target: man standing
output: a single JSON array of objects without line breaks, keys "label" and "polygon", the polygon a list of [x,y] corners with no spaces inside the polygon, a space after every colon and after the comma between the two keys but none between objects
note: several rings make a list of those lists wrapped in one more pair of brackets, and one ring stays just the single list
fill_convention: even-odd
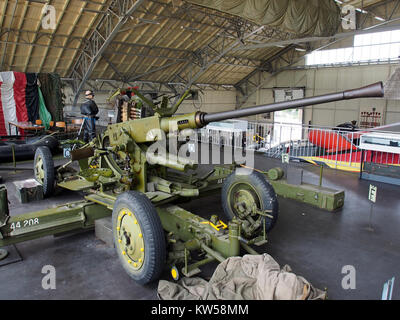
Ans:
[{"label": "man standing", "polygon": [[93,91],[89,90],[85,92],[86,101],[80,106],[81,114],[85,116],[84,119],[84,134],[83,139],[86,143],[90,141],[96,137],[96,125],[95,127],[96,116],[99,110],[98,109],[97,105],[93,99],[94,99],[94,95]]}]

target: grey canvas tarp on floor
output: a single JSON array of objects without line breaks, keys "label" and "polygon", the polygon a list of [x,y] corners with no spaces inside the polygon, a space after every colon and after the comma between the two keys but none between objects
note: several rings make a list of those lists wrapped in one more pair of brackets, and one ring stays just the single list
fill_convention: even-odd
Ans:
[{"label": "grey canvas tarp on floor", "polygon": [[276,27],[284,31],[296,34],[298,36],[330,36],[336,33],[341,22],[340,10],[334,1],[330,0],[214,0],[186,0],[191,3],[218,10],[223,12],[241,17],[260,25],[267,25],[272,27]]},{"label": "grey canvas tarp on floor", "polygon": [[268,254],[262,255],[246,255],[242,257],[232,257],[219,264],[209,282],[200,278],[184,278],[177,283],[162,280],[159,282],[158,291],[159,297],[164,300],[319,300],[326,299],[326,292],[315,288],[303,277],[295,275],[291,270],[289,266],[285,266],[281,269],[278,263]]}]

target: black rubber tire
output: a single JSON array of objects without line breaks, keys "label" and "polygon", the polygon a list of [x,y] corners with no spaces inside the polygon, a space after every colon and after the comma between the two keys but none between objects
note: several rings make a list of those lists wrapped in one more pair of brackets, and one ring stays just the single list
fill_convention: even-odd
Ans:
[{"label": "black rubber tire", "polygon": [[256,192],[260,201],[261,209],[264,210],[272,210],[272,213],[273,219],[265,217],[266,232],[269,232],[273,228],[277,221],[278,217],[279,206],[276,194],[273,188],[267,180],[264,175],[256,171],[243,168],[238,168],[235,172],[228,176],[223,185],[221,193],[224,218],[228,221],[230,221],[236,216],[230,205],[228,197],[229,191],[232,187],[239,183],[246,183],[252,186],[252,187]]},{"label": "black rubber tire", "polygon": [[[119,259],[124,269],[133,280],[142,285],[158,280],[166,264],[166,244],[165,237],[161,221],[154,206],[148,198],[142,193],[134,191],[127,191],[118,197],[114,205],[112,216],[113,232],[114,242]],[[131,267],[123,256],[119,249],[117,229],[117,221],[119,210],[126,208],[133,212],[143,233],[143,237],[145,248],[145,256],[143,265],[139,271],[135,270]]]},{"label": "black rubber tire", "polygon": [[[35,153],[34,160],[34,174],[35,178],[38,182],[42,184],[43,189],[43,193],[45,197],[51,196],[53,194],[55,186],[55,176],[54,163],[50,149],[45,146],[37,148]],[[39,157],[43,160],[44,182],[38,180],[36,177],[36,164]]]}]

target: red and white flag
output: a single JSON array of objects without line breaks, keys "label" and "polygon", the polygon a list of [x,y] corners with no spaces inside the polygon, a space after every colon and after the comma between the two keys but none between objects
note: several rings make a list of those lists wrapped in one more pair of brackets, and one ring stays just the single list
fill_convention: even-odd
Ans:
[{"label": "red and white flag", "polygon": [[9,71],[11,72],[0,72],[0,135],[10,135],[17,134],[16,128],[12,127],[11,133],[10,131],[9,123],[25,122],[28,121],[28,113],[26,101],[26,87],[27,81],[25,73]]}]

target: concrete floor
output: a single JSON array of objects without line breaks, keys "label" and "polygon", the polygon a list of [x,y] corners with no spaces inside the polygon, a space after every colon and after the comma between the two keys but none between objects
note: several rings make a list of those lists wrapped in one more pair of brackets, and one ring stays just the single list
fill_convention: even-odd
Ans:
[{"label": "concrete floor", "polygon": [[[378,183],[378,200],[374,208],[372,219],[373,231],[367,231],[371,204],[367,201],[369,182],[359,180],[358,175],[326,169],[324,173],[324,186],[345,190],[346,196],[344,208],[338,212],[330,213],[288,199],[280,199],[280,213],[279,220],[269,236],[269,244],[257,250],[261,252],[266,252],[274,257],[280,265],[289,264],[295,273],[304,277],[317,287],[322,289],[327,288],[330,299],[381,299],[383,284],[394,276],[400,280],[400,208],[399,187]],[[0,267],[0,299],[157,299],[157,283],[144,287],[136,284],[125,273],[119,263],[114,249],[108,247],[96,238],[93,231],[62,237],[47,237],[15,245],[24,261]],[[62,203],[80,199],[81,195],[64,191],[55,197],[26,205],[19,204],[14,191],[12,181],[19,180],[32,176],[32,172],[1,172],[8,189],[12,215],[37,210]],[[186,209],[206,217],[221,212],[220,195],[215,195],[203,200],[196,200],[182,206]],[[44,265],[53,265],[56,269],[57,285],[56,290],[43,290],[41,284],[44,275],[41,271]],[[356,268],[356,290],[344,290],[341,285],[343,277],[342,267],[350,264]],[[292,164],[304,168],[304,182],[318,184],[319,168],[311,165],[301,164]],[[279,161],[256,155],[255,167],[264,170],[280,165]],[[400,287],[396,282],[392,299],[400,299]],[[204,276],[211,276],[212,266],[204,271]],[[29,162],[22,165],[29,168]]]}]

